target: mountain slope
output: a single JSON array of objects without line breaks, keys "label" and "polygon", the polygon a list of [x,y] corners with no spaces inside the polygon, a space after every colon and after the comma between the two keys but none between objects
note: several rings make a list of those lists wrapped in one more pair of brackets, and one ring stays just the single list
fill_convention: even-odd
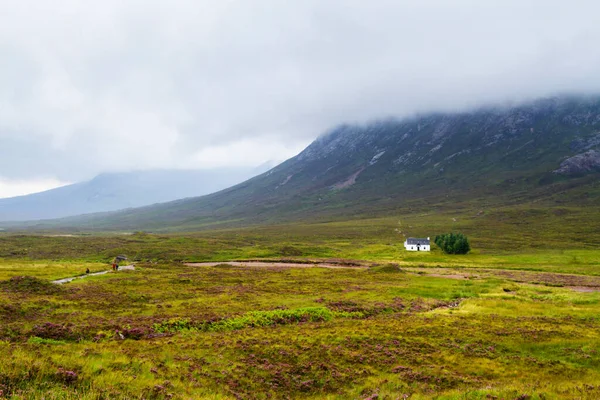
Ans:
[{"label": "mountain slope", "polygon": [[321,220],[383,215],[414,210],[437,210],[449,208],[514,205],[533,201],[550,205],[564,204],[597,205],[599,200],[598,173],[600,169],[600,98],[563,98],[541,100],[513,108],[492,108],[463,113],[430,115],[401,120],[382,121],[359,126],[341,126],[320,137],[300,154],[268,172],[233,187],[211,195],[104,215],[93,215],[53,222],[50,226],[75,227],[85,229],[162,229],[166,227],[185,229],[281,222],[293,220]]},{"label": "mountain slope", "polygon": [[17,221],[47,219],[99,212],[112,211],[142,206],[212,193],[243,181],[268,169],[267,165],[255,168],[237,168],[206,170],[163,170],[102,174],[89,181],[66,186],[39,193],[0,200],[0,221]]}]

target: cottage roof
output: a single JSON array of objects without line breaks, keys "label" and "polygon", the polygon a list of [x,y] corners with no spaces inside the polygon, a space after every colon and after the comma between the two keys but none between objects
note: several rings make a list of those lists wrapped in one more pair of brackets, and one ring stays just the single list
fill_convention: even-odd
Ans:
[{"label": "cottage roof", "polygon": [[430,245],[430,240],[427,238],[407,238],[407,240],[406,240],[408,245]]}]

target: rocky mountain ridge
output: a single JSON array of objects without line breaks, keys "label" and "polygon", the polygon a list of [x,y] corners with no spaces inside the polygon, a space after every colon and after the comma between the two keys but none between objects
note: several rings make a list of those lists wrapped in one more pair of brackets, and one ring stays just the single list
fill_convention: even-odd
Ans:
[{"label": "rocky mountain ridge", "polygon": [[557,97],[512,107],[486,108],[463,113],[433,114],[403,119],[391,119],[358,125],[341,125],[319,137],[301,153],[263,174],[240,184],[211,195],[106,215],[83,217],[60,222],[65,225],[100,228],[105,227],[128,229],[176,226],[186,229],[259,223],[275,223],[291,220],[324,219],[382,215],[418,208],[476,207],[480,204],[513,204],[529,201],[568,204],[580,201],[573,193],[576,189],[587,193],[585,202],[597,203],[600,139],[600,97]]},{"label": "rocky mountain ridge", "polygon": [[343,125],[321,136],[302,153],[270,172],[272,176],[281,171],[286,177],[275,187],[293,186],[296,179],[304,186],[336,189],[347,189],[354,185],[385,177],[400,181],[431,180],[444,182],[444,177],[451,181],[469,185],[463,177],[471,176],[480,182],[485,176],[488,180],[509,179],[518,176],[531,176],[551,173],[571,175],[598,171],[597,149],[600,145],[600,104],[596,98],[554,98],[512,108],[485,109],[459,114],[439,114],[400,120],[391,120],[356,126]]}]

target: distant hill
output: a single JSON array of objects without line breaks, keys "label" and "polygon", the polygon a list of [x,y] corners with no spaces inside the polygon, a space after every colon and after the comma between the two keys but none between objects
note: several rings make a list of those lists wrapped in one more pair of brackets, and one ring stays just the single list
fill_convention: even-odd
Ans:
[{"label": "distant hill", "polygon": [[588,207],[600,205],[600,98],[558,97],[513,107],[491,108],[451,114],[433,114],[398,120],[393,119],[360,125],[342,125],[319,137],[299,155],[256,177],[235,186],[210,195],[114,213],[70,218],[36,226],[84,229],[197,229],[290,221],[308,221],[365,217],[421,211],[426,212],[452,208],[476,209],[492,206],[507,206],[534,202],[539,205]]},{"label": "distant hill", "polygon": [[88,181],[70,185],[34,194],[4,199],[0,199],[0,221],[18,221],[50,219],[83,214],[112,211],[142,206],[213,193],[236,184],[263,172],[273,166],[268,163],[256,168],[232,168],[208,170],[160,170],[102,174]]}]

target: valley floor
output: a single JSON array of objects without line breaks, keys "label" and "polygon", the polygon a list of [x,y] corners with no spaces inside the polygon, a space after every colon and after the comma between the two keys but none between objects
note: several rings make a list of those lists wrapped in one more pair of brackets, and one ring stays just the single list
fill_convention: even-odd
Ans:
[{"label": "valley floor", "polygon": [[[408,253],[379,239],[367,240],[361,250],[380,255],[361,260],[327,259],[326,266],[312,263],[323,258],[315,254],[272,257],[277,265],[249,250],[242,259],[262,258],[262,264],[226,263],[218,261],[241,247],[224,245],[226,239],[165,237],[163,242],[150,234],[127,237],[58,238],[5,236],[0,238],[0,389],[0,398],[88,399],[247,398],[378,399],[600,399],[600,268],[597,250],[526,250],[516,253],[485,251],[466,256],[446,256],[437,251],[419,254]],[[52,284],[52,280],[110,269],[108,262],[112,254],[127,254],[136,260],[136,269],[91,276],[62,285]],[[189,262],[218,260],[208,264],[187,264],[155,252],[169,246],[170,254],[192,248],[191,243],[199,244]],[[286,252],[307,251],[310,241],[272,244]],[[329,244],[333,248],[358,239],[341,237]],[[198,248],[207,249],[211,256],[199,256]],[[300,264],[290,266],[286,258]],[[80,251],[79,259],[70,253]]]}]

